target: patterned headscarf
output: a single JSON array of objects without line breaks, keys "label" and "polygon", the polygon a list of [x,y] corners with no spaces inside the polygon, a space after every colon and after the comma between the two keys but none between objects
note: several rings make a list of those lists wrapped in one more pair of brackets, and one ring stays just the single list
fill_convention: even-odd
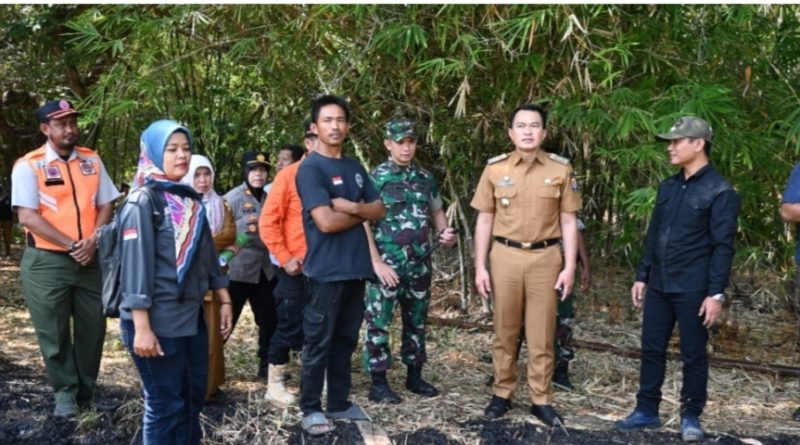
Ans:
[{"label": "patterned headscarf", "polygon": [[205,210],[198,194],[189,186],[181,182],[168,179],[163,171],[163,159],[164,149],[172,134],[179,131],[185,133],[191,148],[193,144],[191,134],[187,128],[172,120],[159,120],[152,123],[141,135],[139,161],[133,184],[133,189],[146,185],[163,194],[173,228],[175,239],[176,273],[180,293],[182,294],[184,280],[193,260],[194,255],[199,245],[205,218]]},{"label": "patterned headscarf", "polygon": [[195,174],[198,168],[204,167],[209,169],[211,174],[211,185],[209,191],[203,195],[202,199],[206,212],[206,216],[210,225],[212,236],[220,232],[223,228],[224,216],[224,200],[215,192],[214,187],[215,171],[210,161],[207,157],[200,155],[192,155],[188,173],[182,178],[182,182],[187,184],[193,187]]}]

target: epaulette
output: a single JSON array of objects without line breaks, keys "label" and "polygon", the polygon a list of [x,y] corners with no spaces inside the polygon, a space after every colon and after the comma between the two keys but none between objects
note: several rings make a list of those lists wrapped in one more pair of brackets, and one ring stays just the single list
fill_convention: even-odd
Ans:
[{"label": "epaulette", "polygon": [[487,163],[489,165],[493,164],[500,161],[505,160],[507,157],[508,159],[509,154],[505,153],[507,154],[502,154],[494,157],[488,160]]},{"label": "epaulette", "polygon": [[551,160],[555,161],[564,165],[570,165],[570,160],[567,158],[561,156],[554,153],[549,153],[548,156]]}]

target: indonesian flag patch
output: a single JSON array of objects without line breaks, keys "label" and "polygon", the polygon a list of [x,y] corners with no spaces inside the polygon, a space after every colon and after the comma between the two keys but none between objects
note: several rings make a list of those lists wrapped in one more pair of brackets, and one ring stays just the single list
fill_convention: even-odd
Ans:
[{"label": "indonesian flag patch", "polygon": [[337,186],[343,184],[343,181],[341,176],[333,176],[332,179],[333,185]]},{"label": "indonesian flag patch", "polygon": [[122,234],[125,241],[138,239],[138,230],[135,228],[130,228],[125,230],[124,230]]}]

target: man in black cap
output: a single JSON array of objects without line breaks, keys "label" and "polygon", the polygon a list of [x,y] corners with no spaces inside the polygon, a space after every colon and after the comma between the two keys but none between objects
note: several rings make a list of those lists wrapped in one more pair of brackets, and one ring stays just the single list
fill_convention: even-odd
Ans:
[{"label": "man in black cap", "polygon": [[683,384],[681,390],[681,436],[684,441],[700,441],[704,435],[699,419],[707,400],[708,358],[706,348],[708,332],[720,315],[731,268],[740,202],[740,198],[730,183],[715,170],[709,161],[713,131],[705,120],[693,116],[677,119],[668,133],[658,135],[657,139],[668,142],[668,154],[672,164],[681,167],[680,171],[660,184],[653,214],[647,234],[645,249],[631,292],[633,304],[638,308],[644,307],[641,348],[640,386],[635,410],[626,418],[615,423],[618,430],[627,431],[661,426],[658,414],[666,363],[666,350],[675,322],[679,327],[681,352],[683,363]]},{"label": "man in black cap", "polygon": [[267,379],[269,343],[277,324],[277,316],[273,291],[277,280],[269,256],[269,252],[260,237],[258,220],[263,205],[266,199],[266,193],[263,189],[267,179],[269,166],[266,153],[260,152],[245,152],[242,158],[244,182],[227,193],[224,197],[233,213],[239,239],[244,233],[248,240],[237,255],[228,264],[228,274],[231,279],[229,289],[233,304],[233,322],[235,326],[246,301],[249,301],[259,332],[258,352],[259,362],[258,377]]},{"label": "man in black cap", "polygon": [[88,148],[78,146],[77,110],[66,100],[49,101],[37,111],[41,131],[47,138],[45,145],[28,153],[17,161],[12,172],[12,205],[26,231],[26,247],[21,263],[21,275],[23,290],[56,401],[54,416],[73,417],[79,408],[89,408],[93,400],[105,333],[105,319],[101,309],[101,272],[94,258],[97,246],[94,229],[110,221],[113,200],[120,196],[97,154]]}]

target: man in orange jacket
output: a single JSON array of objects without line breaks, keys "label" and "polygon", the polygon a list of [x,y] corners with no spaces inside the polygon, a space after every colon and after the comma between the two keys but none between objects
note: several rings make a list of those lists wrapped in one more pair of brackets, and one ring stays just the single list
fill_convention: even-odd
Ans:
[{"label": "man in orange jacket", "polygon": [[[296,403],[296,396],[286,391],[284,380],[285,368],[289,361],[289,349],[298,349],[302,346],[303,338],[302,326],[305,285],[302,273],[307,246],[303,227],[302,204],[297,189],[295,180],[301,160],[285,167],[276,175],[259,219],[260,236],[277,262],[277,270],[278,282],[274,291],[278,316],[278,326],[270,342],[267,400],[283,406]],[[318,142],[317,135],[309,130],[310,121],[306,126],[305,145],[309,153],[314,151]]]},{"label": "man in orange jacket", "polygon": [[17,161],[12,172],[12,205],[26,231],[26,248],[21,261],[21,278],[26,301],[37,336],[49,379],[55,393],[54,416],[73,417],[79,408],[91,408],[99,368],[105,331],[105,319],[101,309],[101,272],[94,258],[96,249],[95,229],[110,220],[113,201],[120,195],[107,173],[99,156],[93,150],[78,146],[77,110],[66,100],[49,101],[37,111],[41,131],[48,138],[45,145],[28,153]]}]

